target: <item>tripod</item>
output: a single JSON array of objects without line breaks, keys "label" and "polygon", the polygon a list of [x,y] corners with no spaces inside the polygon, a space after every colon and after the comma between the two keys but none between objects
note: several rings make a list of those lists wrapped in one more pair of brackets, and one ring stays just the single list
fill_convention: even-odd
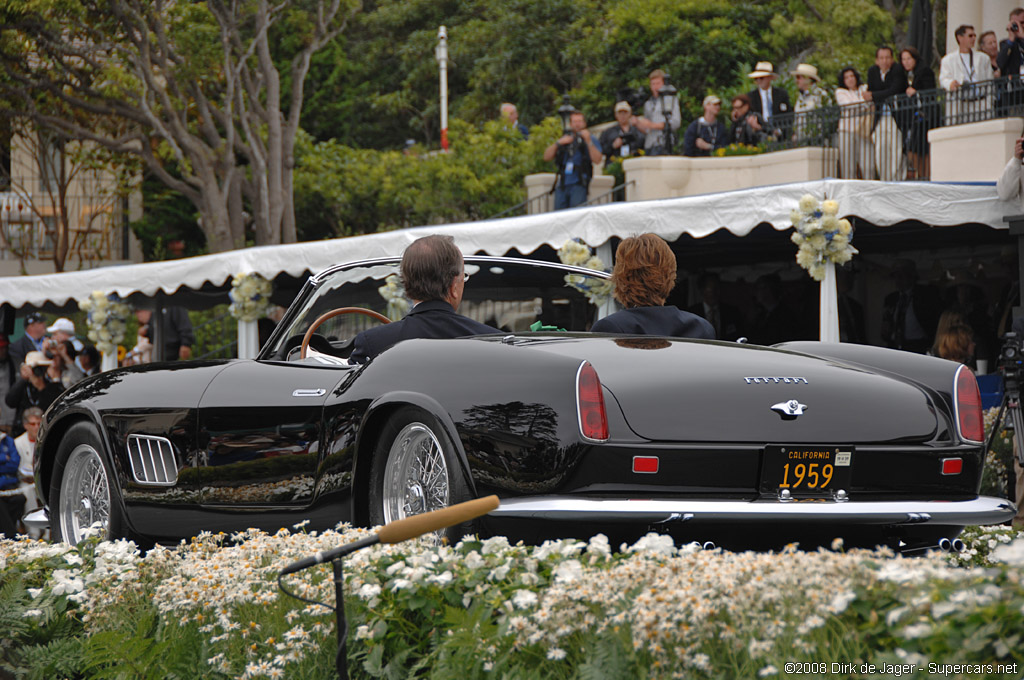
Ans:
[{"label": "tripod", "polygon": [[[1003,396],[994,422],[986,444],[986,452],[992,449],[996,434],[1002,429],[1013,431],[1013,450],[1019,464],[1024,467],[1024,415],[1021,411],[1020,397],[1021,365],[1020,354],[1021,348],[1014,333],[1007,333],[1000,353],[998,369],[1004,383]],[[1012,498],[1015,494],[1015,478],[1012,466],[1008,472],[1007,493]]]}]

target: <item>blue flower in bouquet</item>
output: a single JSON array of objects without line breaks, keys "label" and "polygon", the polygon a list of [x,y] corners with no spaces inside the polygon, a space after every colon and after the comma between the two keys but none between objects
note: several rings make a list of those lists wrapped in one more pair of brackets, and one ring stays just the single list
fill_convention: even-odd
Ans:
[{"label": "blue flower in bouquet", "polygon": [[849,261],[858,251],[852,245],[853,228],[849,220],[838,218],[839,203],[831,199],[820,202],[812,195],[806,195],[801,198],[797,209],[791,213],[792,223],[796,230],[791,237],[792,241],[799,246],[796,258],[797,263],[807,271],[817,281],[822,281],[825,276],[825,268],[828,263],[843,264]]}]

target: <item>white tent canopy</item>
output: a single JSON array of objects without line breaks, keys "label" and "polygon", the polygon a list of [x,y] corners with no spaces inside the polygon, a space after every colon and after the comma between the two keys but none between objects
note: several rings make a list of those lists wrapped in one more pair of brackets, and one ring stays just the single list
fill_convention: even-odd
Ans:
[{"label": "white tent canopy", "polygon": [[595,247],[605,243],[611,238],[652,231],[673,242],[684,233],[699,239],[721,229],[743,237],[764,222],[781,231],[791,228],[790,214],[803,194],[838,200],[841,216],[855,216],[877,226],[889,226],[912,219],[936,227],[977,224],[1005,230],[1004,216],[1022,212],[1017,203],[1000,201],[993,184],[949,184],[922,182],[890,183],[848,180],[820,180],[675,199],[622,203],[489,221],[413,228],[369,235],[287,245],[259,247],[184,259],[45,275],[0,278],[0,301],[17,309],[24,306],[65,305],[70,301],[82,299],[97,290],[125,297],[133,294],[172,295],[181,287],[197,290],[205,285],[224,286],[236,272],[257,272],[271,280],[283,272],[296,278],[340,262],[400,254],[409,243],[427,233],[451,234],[463,252],[501,255],[512,249],[529,254],[544,244],[558,249],[567,239],[578,238]]}]

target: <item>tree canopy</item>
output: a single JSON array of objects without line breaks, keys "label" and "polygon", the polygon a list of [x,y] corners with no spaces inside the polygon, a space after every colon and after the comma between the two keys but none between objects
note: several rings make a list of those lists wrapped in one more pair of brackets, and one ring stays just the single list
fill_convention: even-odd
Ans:
[{"label": "tree canopy", "polygon": [[0,4],[0,91],[6,96],[7,114],[32,121],[38,127],[140,158],[150,172],[196,205],[209,249],[222,250],[245,246],[249,220],[253,239],[258,245],[296,240],[292,195],[293,148],[305,95],[304,86],[312,55],[340,33],[355,8],[348,0],[213,0],[198,3],[169,0],[6,0]]},{"label": "tree canopy", "polygon": [[[90,140],[142,158],[149,174],[194,205],[210,250],[486,217],[522,200],[522,175],[551,168],[540,161],[541,151],[559,132],[551,118],[565,93],[592,123],[611,120],[613,103],[631,94],[645,95],[649,71],[663,68],[678,89],[685,119],[697,116],[706,93],[726,98],[754,87],[746,75],[760,59],[773,62],[784,87],[795,88],[789,73],[801,61],[817,66],[827,87],[844,65],[867,70],[878,44],[903,45],[911,0],[364,0],[358,13],[354,0],[249,0],[0,0],[0,87],[11,110],[70,138]],[[452,155],[428,153],[439,144],[438,66],[433,54],[439,25],[447,26],[450,60],[448,73]],[[514,102],[534,134],[525,142],[494,122],[502,102]],[[935,39],[944,40],[945,2],[934,0]],[[163,222],[146,218],[147,243],[155,243]],[[178,234],[189,211],[171,209]],[[413,154],[400,153],[409,138],[418,143]]]}]

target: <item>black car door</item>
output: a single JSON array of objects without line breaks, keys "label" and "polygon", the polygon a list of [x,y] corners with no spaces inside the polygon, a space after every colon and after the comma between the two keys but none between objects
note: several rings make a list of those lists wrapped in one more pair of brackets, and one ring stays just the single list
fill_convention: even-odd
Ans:
[{"label": "black car door", "polygon": [[330,392],[355,369],[347,366],[325,366],[269,361],[243,361],[232,365],[217,375],[200,400],[197,449],[200,458],[195,482],[201,505],[229,508],[275,507],[296,509],[307,506],[313,501],[317,470],[323,439],[323,406]]}]

